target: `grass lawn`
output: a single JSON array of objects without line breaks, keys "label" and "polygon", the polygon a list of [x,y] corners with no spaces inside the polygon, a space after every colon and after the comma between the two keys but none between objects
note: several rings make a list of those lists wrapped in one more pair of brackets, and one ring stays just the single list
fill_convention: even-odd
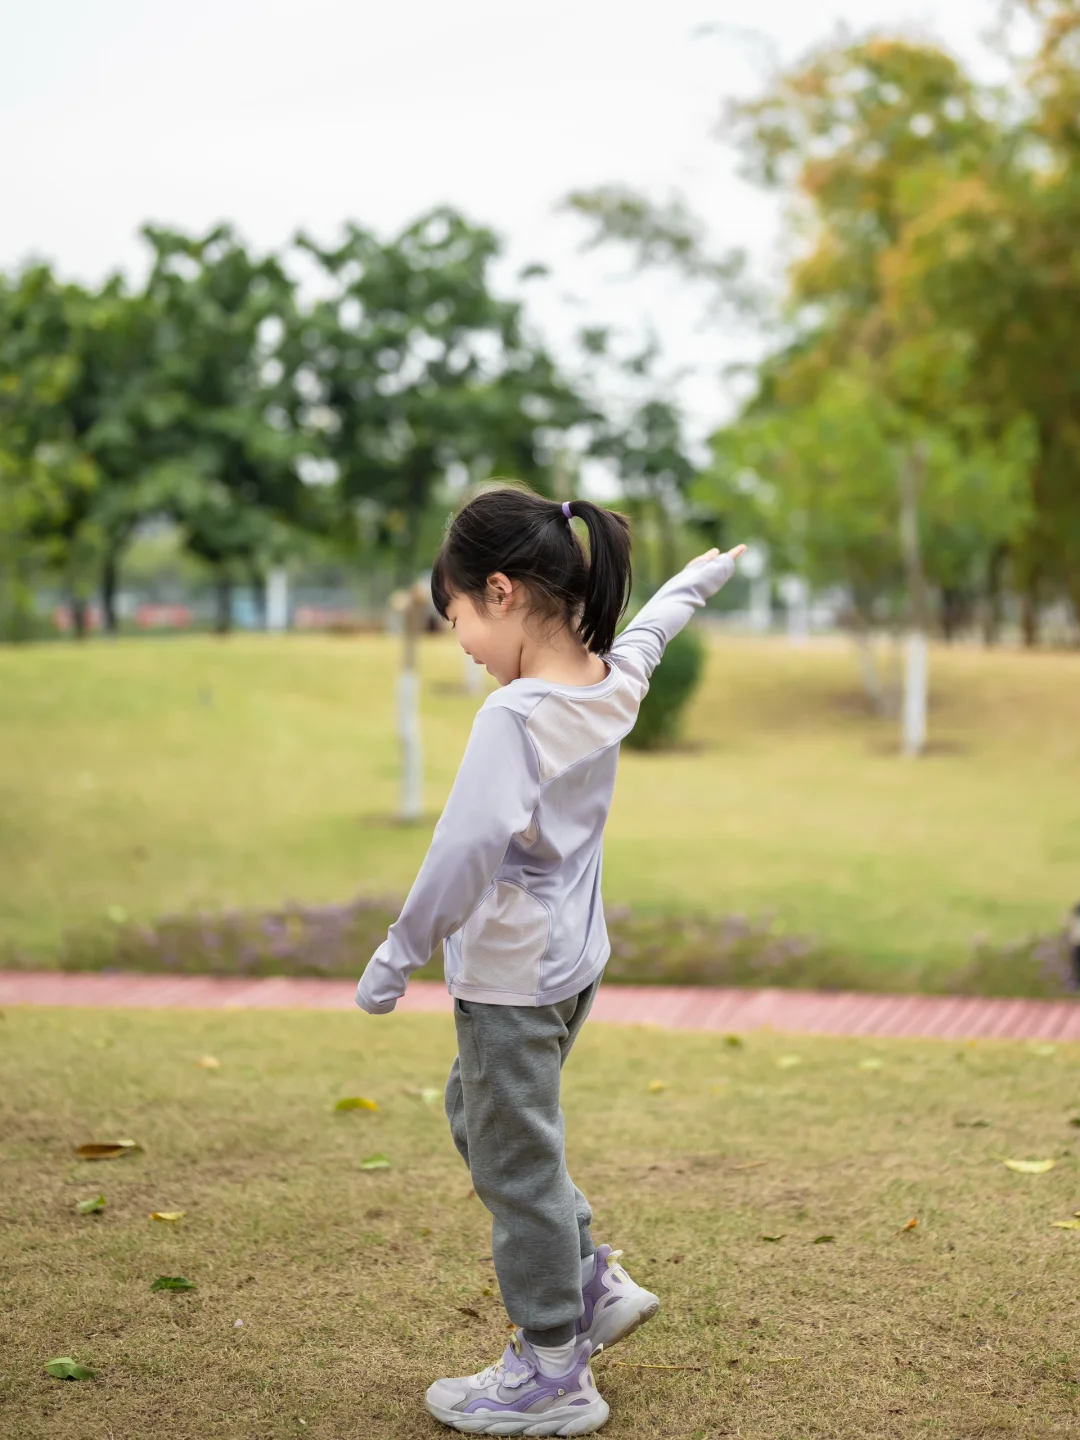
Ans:
[{"label": "grass lawn", "polygon": [[[939,650],[933,657],[933,754],[916,764],[897,758],[895,724],[869,717],[859,700],[854,659],[839,642],[791,649],[784,642],[714,641],[707,676],[690,714],[685,748],[662,756],[625,753],[606,845],[605,882],[607,901],[662,911],[779,914],[784,923],[894,973],[963,960],[976,933],[1004,942],[1055,928],[1080,891],[1080,656]],[[66,929],[100,920],[113,906],[140,920],[191,907],[275,906],[286,900],[341,901],[356,893],[403,895],[424,852],[431,825],[402,829],[391,822],[396,799],[393,679],[398,647],[386,638],[208,637],[5,649],[0,661],[0,938],[45,957]],[[452,781],[476,703],[461,691],[461,658],[452,639],[441,636],[422,646],[427,798],[433,820]]]},{"label": "grass lawn", "polygon": [[[4,1287],[0,1318],[0,1433],[15,1440],[273,1440],[304,1435],[314,1440],[417,1440],[445,1433],[422,1409],[430,1379],[480,1369],[503,1348],[506,1323],[491,1270],[488,1222],[453,1148],[441,1107],[409,1092],[441,1085],[453,1052],[453,1025],[441,1016],[11,1010],[0,1026]],[[1080,1420],[1077,1308],[1080,1231],[1050,1227],[1080,1208],[1078,1047],[847,1041],[753,1035],[736,1048],[717,1035],[587,1026],[564,1079],[571,1169],[595,1204],[597,1237],[624,1247],[631,1272],[663,1298],[658,1319],[597,1362],[598,1383],[614,1409],[607,1436],[761,1440],[1075,1436]],[[72,1145],[120,1136],[137,1138],[145,1151],[97,1165],[75,1159]],[[41,1365],[63,1355],[98,1370],[93,1381],[54,1381]],[[1059,1160],[1049,1174],[1013,1174],[999,1157]],[[151,1293],[150,1282],[162,1274],[193,1280],[189,1293]],[[334,1113],[336,1098],[370,1096],[380,1110]],[[103,1214],[77,1216],[75,1202],[105,1194]],[[392,1168],[361,1172],[360,1160],[381,1151]],[[150,1221],[153,1210],[186,1212],[177,1224]]]}]

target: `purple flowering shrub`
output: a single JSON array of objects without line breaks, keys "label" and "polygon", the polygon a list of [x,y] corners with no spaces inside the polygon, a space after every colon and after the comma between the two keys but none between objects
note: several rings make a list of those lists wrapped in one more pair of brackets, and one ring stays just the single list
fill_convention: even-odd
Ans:
[{"label": "purple flowering shrub", "polygon": [[[787,933],[774,918],[714,917],[646,913],[613,906],[606,912],[612,950],[606,973],[608,982],[941,993],[1042,998],[1078,996],[1069,941],[1064,931],[1006,946],[977,940],[966,965],[952,972],[930,967],[921,975],[869,964],[813,938]],[[317,906],[290,904],[269,912],[234,911],[172,915],[148,925],[126,921],[92,926],[68,933],[58,954],[39,959],[0,953],[0,963],[19,968],[46,964],[68,970],[146,971],[235,976],[318,976],[357,979],[399,911],[397,900],[361,897],[345,904]],[[441,960],[438,956],[418,973],[426,979],[441,977]]]}]

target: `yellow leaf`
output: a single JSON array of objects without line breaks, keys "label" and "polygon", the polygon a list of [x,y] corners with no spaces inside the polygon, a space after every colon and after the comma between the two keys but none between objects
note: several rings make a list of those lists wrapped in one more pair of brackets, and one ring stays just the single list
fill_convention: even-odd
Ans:
[{"label": "yellow leaf", "polygon": [[648,1092],[653,1094],[660,1093],[671,1087],[667,1083],[657,1079],[653,1079],[647,1087]]},{"label": "yellow leaf", "polygon": [[899,1234],[916,1229],[918,1225],[918,1217],[913,1217],[895,1233]]},{"label": "yellow leaf", "polygon": [[343,1111],[359,1109],[370,1111],[379,1111],[379,1105],[372,1100],[364,1097],[352,1096],[342,1098],[337,1101],[334,1107],[335,1111]]},{"label": "yellow leaf", "polygon": [[883,1068],[884,1062],[881,1058],[869,1057],[859,1061],[859,1068],[863,1070],[875,1070]]},{"label": "yellow leaf", "polygon": [[196,1063],[202,1068],[209,1069],[215,1069],[220,1068],[221,1061],[212,1055],[204,1055],[199,1057]]},{"label": "yellow leaf", "polygon": [[792,1054],[780,1056],[777,1060],[776,1063],[779,1068],[791,1068],[797,1066],[802,1063],[800,1056]]},{"label": "yellow leaf", "polygon": [[159,1212],[155,1211],[150,1213],[149,1218],[156,1221],[169,1222],[177,1222],[185,1215],[185,1211]]},{"label": "yellow leaf", "polygon": [[1056,1046],[1048,1043],[1042,1043],[1040,1044],[1033,1044],[1028,1048],[1032,1054],[1043,1056],[1053,1056],[1056,1052]]},{"label": "yellow leaf", "polygon": [[1026,1160],[1004,1159],[1002,1163],[1011,1170],[1017,1173],[1036,1175],[1046,1173],[1057,1165],[1057,1159],[1047,1159],[1030,1161]]},{"label": "yellow leaf", "polygon": [[1074,1218],[1062,1221],[1050,1222],[1053,1229],[1054,1228],[1073,1229],[1080,1230],[1080,1218]]},{"label": "yellow leaf", "polygon": [[120,1139],[112,1142],[88,1143],[75,1147],[76,1153],[85,1160],[98,1161],[116,1158],[143,1148],[133,1139]]}]

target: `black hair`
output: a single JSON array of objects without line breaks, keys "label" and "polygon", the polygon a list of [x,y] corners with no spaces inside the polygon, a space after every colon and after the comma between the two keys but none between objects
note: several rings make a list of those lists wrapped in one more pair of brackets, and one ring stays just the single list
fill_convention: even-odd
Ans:
[{"label": "black hair", "polygon": [[527,588],[532,613],[567,624],[589,650],[602,656],[612,648],[617,625],[627,605],[631,580],[631,543],[629,522],[624,516],[587,501],[568,502],[571,515],[584,521],[590,541],[587,552],[560,504],[515,484],[482,491],[453,517],[433,567],[431,589],[434,606],[444,619],[453,596],[464,595],[481,604],[487,596],[489,576],[500,572]]}]

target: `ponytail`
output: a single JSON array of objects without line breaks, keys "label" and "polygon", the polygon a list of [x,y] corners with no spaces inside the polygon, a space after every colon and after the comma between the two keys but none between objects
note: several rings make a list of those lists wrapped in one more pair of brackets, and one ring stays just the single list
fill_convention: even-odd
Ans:
[{"label": "ponytail", "polygon": [[[616,627],[627,605],[631,580],[631,545],[629,521],[622,515],[587,501],[558,503],[542,497],[519,485],[505,485],[476,494],[453,518],[433,567],[431,587],[435,608],[444,618],[453,595],[469,595],[478,606],[485,602],[488,576],[500,572],[527,587],[532,611],[542,618],[566,625],[592,653],[604,655],[613,647]],[[569,521],[578,517],[588,530],[588,553]]]},{"label": "ponytail", "polygon": [[602,655],[610,651],[614,643],[616,628],[626,608],[632,575],[630,526],[626,517],[587,501],[575,501],[562,508],[568,515],[582,520],[588,530],[590,561],[579,630],[582,641],[590,651]]}]

